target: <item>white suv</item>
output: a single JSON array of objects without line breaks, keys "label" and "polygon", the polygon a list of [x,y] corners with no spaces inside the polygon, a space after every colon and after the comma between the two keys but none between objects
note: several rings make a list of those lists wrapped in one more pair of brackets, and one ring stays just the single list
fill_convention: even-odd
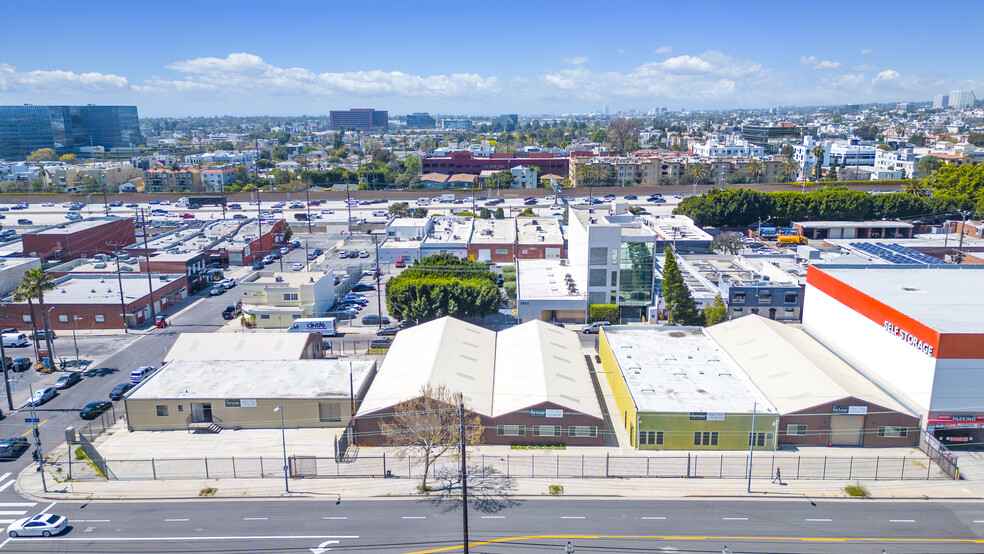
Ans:
[{"label": "white suv", "polygon": [[595,322],[588,326],[583,329],[582,332],[584,334],[598,334],[601,328],[606,326],[610,326],[612,324],[607,321],[598,321],[600,322]]}]

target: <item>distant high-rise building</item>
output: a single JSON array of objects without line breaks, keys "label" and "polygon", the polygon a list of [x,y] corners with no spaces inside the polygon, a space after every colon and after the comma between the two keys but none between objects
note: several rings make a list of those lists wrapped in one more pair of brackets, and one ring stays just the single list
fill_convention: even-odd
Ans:
[{"label": "distant high-rise building", "polygon": [[442,128],[446,130],[470,130],[473,128],[473,124],[470,119],[462,118],[455,118],[451,119],[442,119]]},{"label": "distant high-rise building", "polygon": [[436,119],[427,113],[423,112],[416,112],[406,116],[406,127],[413,129],[433,129],[436,125]]},{"label": "distant high-rise building", "polygon": [[330,127],[332,131],[354,129],[371,132],[388,130],[388,111],[383,111],[371,109],[351,109],[346,111],[336,110],[330,111]]},{"label": "distant high-rise building", "polygon": [[518,114],[503,114],[493,119],[492,123],[498,123],[504,127],[510,124],[514,125],[518,125]]},{"label": "distant high-rise building", "polygon": [[939,94],[934,96],[933,101],[933,108],[944,108],[948,106],[949,102],[949,96],[944,94]]},{"label": "distant high-rise building", "polygon": [[43,148],[51,148],[60,154],[78,152],[81,148],[98,146],[106,148],[115,148],[127,146],[136,146],[143,143],[136,106],[46,106],[24,105],[19,106],[0,106],[0,159],[24,159],[33,151]]},{"label": "distant high-rise building", "polygon": [[976,100],[976,98],[973,91],[950,90],[948,107],[955,108],[968,108],[973,107]]}]

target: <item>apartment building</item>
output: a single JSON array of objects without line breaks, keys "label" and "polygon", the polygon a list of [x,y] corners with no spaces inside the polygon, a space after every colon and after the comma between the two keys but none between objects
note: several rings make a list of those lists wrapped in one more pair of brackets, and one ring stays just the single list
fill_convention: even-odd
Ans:
[{"label": "apartment building", "polygon": [[238,170],[236,166],[228,165],[213,167],[201,170],[201,178],[205,190],[212,192],[222,192],[224,188],[233,184],[238,178]]},{"label": "apartment building", "polygon": [[334,302],[334,286],[332,274],[320,272],[282,272],[260,271],[240,282],[238,289],[243,311],[252,318],[256,328],[289,328],[294,319],[316,317],[324,313]]},{"label": "apartment building", "polygon": [[201,170],[189,167],[174,169],[164,167],[162,164],[156,163],[144,172],[145,192],[202,192],[202,179]]}]

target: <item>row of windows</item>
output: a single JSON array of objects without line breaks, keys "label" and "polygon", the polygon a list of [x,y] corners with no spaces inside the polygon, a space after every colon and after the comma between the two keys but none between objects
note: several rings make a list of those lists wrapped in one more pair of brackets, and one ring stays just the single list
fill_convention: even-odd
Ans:
[{"label": "row of windows", "polygon": [[[757,297],[759,303],[764,304],[772,303],[772,295],[771,291],[760,291]],[[784,293],[784,303],[789,304],[796,304],[798,301],[798,293],[794,292]],[[746,300],[746,292],[736,292],[732,294],[732,303],[744,303]]]},{"label": "row of windows", "polygon": [[[103,314],[97,314],[93,316],[95,322],[99,323],[106,322]],[[64,323],[69,321],[69,315],[58,315],[58,321]],[[31,317],[28,313],[22,316],[23,323],[31,323]],[[77,316],[78,320],[83,320],[83,316]]]},{"label": "row of windows", "polygon": [[[531,436],[548,437],[560,437],[563,433],[563,427],[552,425],[535,425],[531,427]],[[497,436],[525,436],[527,431],[526,425],[499,425],[497,428]],[[597,427],[593,426],[568,426],[568,437],[597,437]]]},{"label": "row of windows", "polygon": [[[908,430],[907,426],[879,426],[877,429],[877,436],[889,438],[903,438],[907,436]],[[808,433],[808,425],[804,424],[788,424],[786,434],[792,436],[806,436]]]}]

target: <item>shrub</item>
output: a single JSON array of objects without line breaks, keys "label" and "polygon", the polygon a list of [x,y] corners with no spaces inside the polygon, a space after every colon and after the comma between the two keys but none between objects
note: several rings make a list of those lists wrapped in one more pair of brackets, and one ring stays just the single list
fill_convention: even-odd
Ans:
[{"label": "shrub", "polygon": [[548,490],[550,495],[560,495],[564,493],[564,487],[559,485],[549,485]]},{"label": "shrub", "polygon": [[217,493],[217,488],[211,487],[205,487],[200,490],[199,495],[200,497],[213,496]]},{"label": "shrub", "polygon": [[845,486],[843,489],[846,494],[852,497],[866,498],[870,498],[870,491],[863,485],[859,483],[854,484]]},{"label": "shrub", "polygon": [[589,308],[589,319],[591,322],[600,321],[607,321],[613,323],[618,323],[620,318],[618,306],[614,304],[592,304]]},{"label": "shrub", "polygon": [[504,288],[506,296],[511,299],[516,299],[516,294],[517,286],[515,281],[508,281],[504,283],[503,288]]}]

